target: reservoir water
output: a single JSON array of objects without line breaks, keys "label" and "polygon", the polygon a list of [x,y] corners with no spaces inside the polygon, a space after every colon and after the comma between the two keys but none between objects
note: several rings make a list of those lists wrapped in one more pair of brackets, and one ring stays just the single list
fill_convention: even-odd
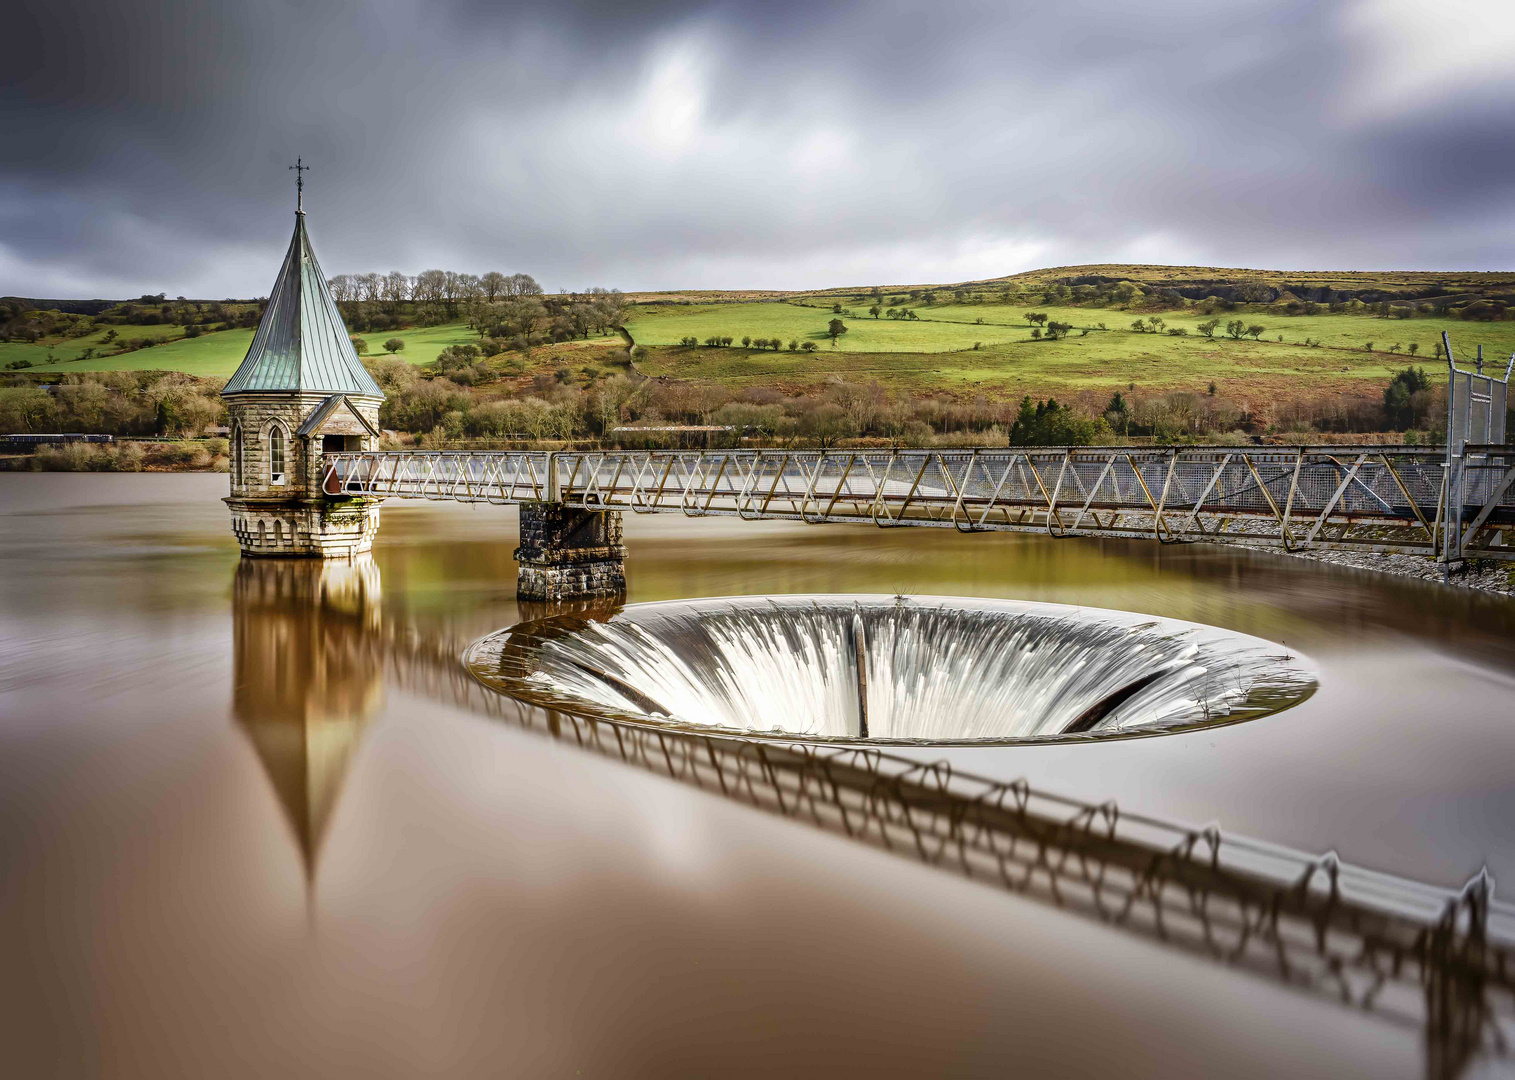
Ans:
[{"label": "reservoir water", "polygon": [[[0,474],[0,950],[7,1073],[19,1076],[363,1076],[1004,1075],[1010,1062],[1040,1075],[1426,1076],[1424,1031],[899,856],[619,762],[500,719],[479,690],[450,675],[470,641],[544,613],[515,603],[515,515],[504,509],[390,501],[372,559],[353,564],[240,563],[226,523],[225,476]],[[1152,738],[1051,745],[902,747],[894,751],[1167,820],[1205,824],[1452,889],[1482,869],[1515,883],[1515,601],[1276,556],[1210,547],[627,515],[629,603],[779,594],[947,595],[1111,609],[1235,630],[1308,657],[1319,686],[1308,700],[1270,716]],[[1475,1061],[1467,1076],[1508,1065]]]}]

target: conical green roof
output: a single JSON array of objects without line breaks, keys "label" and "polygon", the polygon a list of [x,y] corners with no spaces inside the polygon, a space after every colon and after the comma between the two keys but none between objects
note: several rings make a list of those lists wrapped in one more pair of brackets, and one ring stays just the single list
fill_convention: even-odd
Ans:
[{"label": "conical green roof", "polygon": [[309,241],[302,212],[297,212],[294,235],[249,351],[223,390],[223,394],[294,391],[362,395],[382,398],[384,394],[358,358]]}]

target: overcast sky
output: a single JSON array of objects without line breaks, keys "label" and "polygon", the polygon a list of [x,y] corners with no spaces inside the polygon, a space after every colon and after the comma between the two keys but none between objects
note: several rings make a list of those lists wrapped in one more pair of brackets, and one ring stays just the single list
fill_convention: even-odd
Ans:
[{"label": "overcast sky", "polygon": [[1515,0],[1088,0],[839,4],[808,0],[727,3],[571,2],[235,0],[21,0],[0,41],[0,293],[55,297],[266,295],[292,227],[295,155],[313,166],[305,188],[308,225],[327,273],[443,269],[532,273],[548,288],[798,288],[846,284],[964,281],[1050,265],[1126,261],[1285,268],[1513,269],[1515,250]]}]

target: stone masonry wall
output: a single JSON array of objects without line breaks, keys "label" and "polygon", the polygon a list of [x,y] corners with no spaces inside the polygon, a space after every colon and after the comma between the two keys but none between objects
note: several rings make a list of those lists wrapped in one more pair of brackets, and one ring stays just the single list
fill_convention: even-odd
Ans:
[{"label": "stone masonry wall", "polygon": [[[294,433],[329,394],[235,394],[226,399],[235,438],[240,423],[240,466],[234,445],[229,505],[233,531],[245,556],[347,557],[370,549],[379,524],[379,500],[326,497],[320,487],[324,466],[319,433],[307,440]],[[285,484],[270,484],[270,423],[278,420],[285,429]],[[349,398],[372,423],[377,423],[379,399]],[[365,436],[364,449],[371,449],[376,441]]]},{"label": "stone masonry wall", "polygon": [[625,592],[625,549],[622,543],[622,521],[620,512],[582,510],[546,502],[530,502],[520,505],[520,546],[514,554],[519,563],[517,597],[523,600],[551,601],[600,596],[619,596]]},{"label": "stone masonry wall", "polygon": [[[233,497],[283,497],[296,492],[302,495],[318,495],[323,465],[318,436],[312,444],[294,434],[307,418],[330,394],[249,394],[233,395],[226,398],[231,424],[242,423],[242,476],[236,473],[234,455],[231,493]],[[279,486],[269,484],[269,425],[277,419],[285,428],[286,484]],[[368,398],[349,398],[376,428],[380,400]],[[365,437],[364,449],[375,449],[376,440]]]}]

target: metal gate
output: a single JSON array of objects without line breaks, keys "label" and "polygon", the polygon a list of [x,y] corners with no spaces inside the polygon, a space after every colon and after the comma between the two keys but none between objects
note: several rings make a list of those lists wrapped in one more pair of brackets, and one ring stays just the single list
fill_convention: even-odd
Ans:
[{"label": "metal gate", "polygon": [[[1479,477],[1492,487],[1492,502],[1497,504],[1515,479],[1515,456],[1499,452],[1505,449],[1509,379],[1515,361],[1513,353],[1501,378],[1484,372],[1483,348],[1478,346],[1474,370],[1457,367],[1448,333],[1443,331],[1442,338],[1449,371],[1448,395],[1447,482],[1444,486],[1443,517],[1451,527],[1444,530],[1441,558],[1448,565],[1463,558],[1464,548],[1486,520],[1490,511],[1485,505],[1467,529],[1463,529],[1464,501],[1470,475]],[[1503,535],[1493,538],[1490,546],[1502,546]]]}]

